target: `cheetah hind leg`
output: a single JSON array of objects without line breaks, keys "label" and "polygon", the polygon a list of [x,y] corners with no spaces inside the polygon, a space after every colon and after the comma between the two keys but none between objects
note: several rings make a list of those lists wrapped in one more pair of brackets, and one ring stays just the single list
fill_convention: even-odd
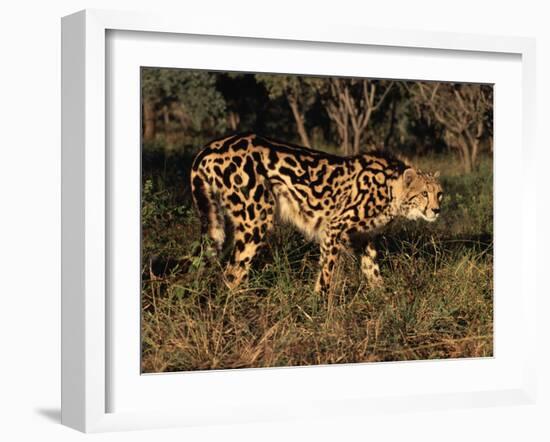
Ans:
[{"label": "cheetah hind leg", "polygon": [[[201,225],[201,237],[206,240],[206,251],[209,256],[219,257],[223,247],[225,239],[225,225],[223,211],[218,196],[214,194],[206,181],[197,176],[192,180],[192,192],[195,205],[198,211]],[[202,247],[200,247],[192,253],[197,256],[202,250]]]},{"label": "cheetah hind leg", "polygon": [[260,211],[255,221],[249,229],[244,229],[244,220],[236,219],[232,219],[231,222],[235,228],[233,229],[234,235],[234,246],[224,276],[224,282],[231,290],[235,289],[247,279],[252,262],[258,251],[265,247],[266,243],[266,234],[273,229],[274,221],[274,213],[273,208],[269,207]]}]

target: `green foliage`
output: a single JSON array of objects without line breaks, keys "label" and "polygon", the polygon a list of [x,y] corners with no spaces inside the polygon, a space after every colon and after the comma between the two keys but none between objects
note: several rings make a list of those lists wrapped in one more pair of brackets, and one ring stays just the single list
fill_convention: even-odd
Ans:
[{"label": "green foliage", "polygon": [[265,86],[271,99],[276,99],[282,96],[287,97],[295,97],[308,107],[316,100],[317,91],[322,84],[324,80],[317,77],[309,77],[293,75],[255,74],[256,80]]},{"label": "green foliage", "polygon": [[225,115],[226,104],[222,95],[216,88],[216,74],[204,71],[193,71],[178,69],[142,68],[142,90],[144,100],[150,100],[160,106],[177,104],[181,109],[183,117],[188,123],[190,129],[197,132],[206,127],[217,132],[223,132],[226,126]]},{"label": "green foliage", "polygon": [[148,179],[144,183],[142,189],[141,221],[142,223],[142,254],[150,259],[155,256],[161,255],[170,256],[177,256],[181,251],[181,236],[184,231],[188,229],[190,224],[194,222],[192,208],[187,204],[178,204],[171,193],[166,190],[156,190],[152,180]]}]

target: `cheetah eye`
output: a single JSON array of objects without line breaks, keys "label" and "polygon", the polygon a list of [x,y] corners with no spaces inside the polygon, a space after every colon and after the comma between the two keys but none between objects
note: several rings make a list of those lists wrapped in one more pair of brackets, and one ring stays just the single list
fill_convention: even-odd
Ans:
[{"label": "cheetah eye", "polygon": [[422,196],[427,198],[428,196],[428,192],[427,191],[423,191],[422,194]]},{"label": "cheetah eye", "polygon": [[442,192],[439,192],[437,196],[438,200],[441,201],[443,196]]}]

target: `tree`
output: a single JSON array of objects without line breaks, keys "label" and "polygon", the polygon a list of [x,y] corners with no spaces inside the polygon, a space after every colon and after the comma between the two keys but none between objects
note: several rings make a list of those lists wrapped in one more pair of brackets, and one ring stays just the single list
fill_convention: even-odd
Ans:
[{"label": "tree", "polygon": [[459,153],[465,172],[471,172],[477,164],[478,156],[480,149],[480,144],[484,136],[490,137],[489,129],[492,125],[492,87],[487,85],[448,83],[430,83],[416,82],[408,88],[418,113],[432,118],[443,127],[445,141],[448,147],[455,150]]},{"label": "tree", "polygon": [[218,133],[225,130],[226,120],[225,110],[226,106],[223,97],[216,88],[216,75],[211,73],[202,71],[190,71],[179,69],[151,68],[144,68],[142,74],[143,139],[151,142],[155,137],[157,130],[157,122],[161,122],[167,134],[169,125],[172,120],[178,121],[179,129],[192,135],[204,132]]},{"label": "tree", "polygon": [[271,100],[281,97],[285,98],[291,110],[296,125],[296,129],[301,141],[304,146],[311,147],[306,122],[306,114],[317,98],[317,91],[323,80],[319,78],[309,77],[304,77],[293,75],[278,75],[258,74],[254,75],[257,81],[265,86]]},{"label": "tree", "polygon": [[325,86],[325,97],[324,102],[326,111],[329,117],[335,125],[340,143],[340,150],[346,155],[350,154],[349,143],[349,111],[344,99],[346,86],[344,79],[336,78],[330,78]]},{"label": "tree", "polygon": [[379,80],[330,78],[325,86],[324,101],[327,113],[337,128],[341,149],[346,155],[359,153],[361,144],[366,141],[367,129],[373,113],[377,111],[384,102],[393,85],[393,81]]}]

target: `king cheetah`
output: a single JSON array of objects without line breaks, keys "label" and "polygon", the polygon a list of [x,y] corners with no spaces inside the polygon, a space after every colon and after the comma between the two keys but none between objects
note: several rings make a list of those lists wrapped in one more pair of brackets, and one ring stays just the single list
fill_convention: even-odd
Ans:
[{"label": "king cheetah", "polygon": [[[438,218],[443,192],[438,180],[439,173],[425,173],[392,156],[379,153],[366,153],[351,157],[342,157],[287,143],[276,141],[249,132],[212,141],[197,154],[192,165],[191,184],[193,199],[200,216],[202,233],[208,237],[214,254],[220,255],[226,239],[226,220],[230,221],[233,231],[233,248],[224,275],[225,282],[231,288],[237,287],[246,277],[254,256],[265,242],[266,235],[278,221],[289,222],[307,237],[320,245],[320,268],[315,287],[316,292],[327,292],[331,284],[338,256],[343,249],[352,248],[358,235],[371,233],[384,226],[397,217],[434,221]],[[370,284],[379,286],[382,282],[379,267],[375,260],[377,254],[372,241],[368,241],[360,253],[361,269]]]}]

